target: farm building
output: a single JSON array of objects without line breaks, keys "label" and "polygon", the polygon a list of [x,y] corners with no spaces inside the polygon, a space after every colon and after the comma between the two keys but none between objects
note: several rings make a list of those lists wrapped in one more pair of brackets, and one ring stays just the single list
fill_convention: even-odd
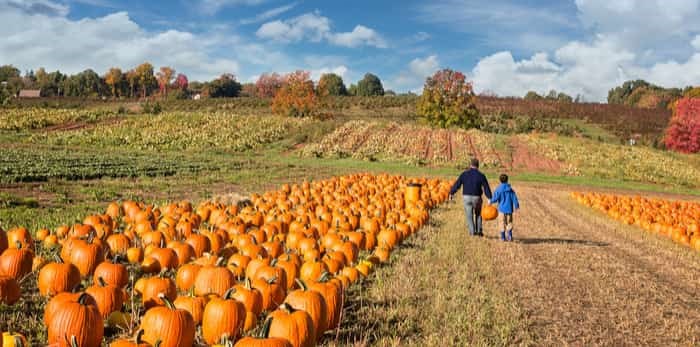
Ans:
[{"label": "farm building", "polygon": [[41,91],[39,90],[20,90],[19,94],[19,98],[39,98],[41,93]]}]

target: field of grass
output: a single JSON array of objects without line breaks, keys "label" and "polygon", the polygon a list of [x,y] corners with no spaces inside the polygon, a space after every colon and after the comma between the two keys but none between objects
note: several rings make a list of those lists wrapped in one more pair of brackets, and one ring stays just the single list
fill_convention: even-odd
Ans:
[{"label": "field of grass", "polygon": [[[560,235],[549,239],[612,242],[599,233],[592,236],[567,214],[568,202],[556,191],[591,189],[700,195],[700,158],[652,149],[619,145],[619,138],[608,128],[579,119],[561,120],[582,133],[578,138],[544,134],[510,135],[458,130],[435,130],[419,125],[407,111],[413,101],[388,98],[380,101],[357,99],[342,100],[325,106],[341,115],[328,120],[296,119],[267,115],[265,100],[220,100],[200,105],[188,101],[163,103],[164,112],[157,115],[118,111],[119,103],[49,109],[35,106],[14,109],[0,120],[0,224],[5,229],[24,225],[32,231],[81,221],[85,216],[103,211],[110,201],[137,200],[161,205],[185,199],[196,202],[233,193],[244,196],[277,188],[283,183],[293,183],[359,172],[390,173],[416,177],[455,178],[474,152],[485,161],[484,171],[493,183],[502,171],[510,172],[515,189],[526,186],[525,208],[554,207],[558,213],[550,219],[541,212],[528,212],[525,225],[534,226],[538,220],[551,220],[541,235],[527,231],[528,239],[548,239],[547,232]],[[469,345],[491,346],[506,345],[576,344],[579,340],[558,329],[568,326],[556,320],[556,310],[537,310],[548,297],[533,285],[504,273],[504,264],[509,257],[536,254],[518,269],[534,277],[539,269],[551,270],[547,245],[555,245],[559,261],[571,261],[568,251],[578,243],[536,243],[536,253],[528,253],[526,243],[509,250],[492,241],[466,238],[460,203],[444,206],[433,213],[431,224],[392,254],[389,266],[382,267],[361,285],[351,290],[342,328],[323,341],[328,346]],[[512,168],[513,141],[527,145],[533,158],[560,162],[565,173]],[[43,303],[31,301],[14,308],[0,307],[0,330],[21,327],[17,319],[28,314],[39,320]],[[564,305],[581,314],[586,304],[577,302],[572,290]],[[593,315],[582,318],[587,333],[592,334],[600,317]],[[597,342],[618,342],[609,328]],[[530,292],[513,296],[503,289],[518,290],[520,285]],[[545,284],[559,290],[553,274]],[[655,342],[667,341],[659,329]],[[629,257],[615,253],[627,264]],[[609,233],[615,228],[601,223]],[[572,276],[587,277],[572,270]],[[636,341],[643,342],[643,336],[635,335]],[[688,341],[679,332],[679,341]]]}]

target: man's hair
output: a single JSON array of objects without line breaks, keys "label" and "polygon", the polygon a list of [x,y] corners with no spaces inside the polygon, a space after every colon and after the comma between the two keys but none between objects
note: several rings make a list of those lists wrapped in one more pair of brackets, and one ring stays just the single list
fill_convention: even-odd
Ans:
[{"label": "man's hair", "polygon": [[471,167],[478,168],[479,168],[479,160],[476,158],[472,158],[470,162]]},{"label": "man's hair", "polygon": [[508,175],[504,174],[501,174],[499,178],[500,182],[503,183],[507,183],[509,178]]}]

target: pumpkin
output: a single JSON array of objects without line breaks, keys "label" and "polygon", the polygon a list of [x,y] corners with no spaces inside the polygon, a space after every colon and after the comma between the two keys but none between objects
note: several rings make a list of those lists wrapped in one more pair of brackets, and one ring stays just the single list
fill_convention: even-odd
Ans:
[{"label": "pumpkin", "polygon": [[144,331],[142,340],[154,346],[159,343],[161,347],[189,347],[193,346],[195,337],[195,323],[190,313],[184,310],[176,308],[168,298],[161,294],[159,300],[163,301],[165,305],[151,308],[145,313],[141,320],[140,329]]},{"label": "pumpkin", "polygon": [[[58,309],[62,307],[65,302],[74,302],[78,300],[82,293],[63,292],[58,294],[51,298],[45,306],[44,311],[44,324],[48,325],[53,315]],[[89,296],[85,299],[92,301],[92,304],[97,305],[92,297]]]},{"label": "pumpkin", "polygon": [[84,291],[88,294],[91,295],[97,304],[98,310],[104,319],[108,318],[111,313],[120,310],[125,300],[123,292],[120,288],[110,284],[107,284],[102,277],[99,277],[95,285],[89,287]]},{"label": "pumpkin", "polygon": [[288,288],[286,272],[283,268],[275,266],[277,262],[276,260],[272,260],[270,265],[265,265],[258,268],[253,276],[254,279],[259,279],[268,280],[273,278],[277,279],[281,286]]},{"label": "pumpkin", "polygon": [[272,312],[269,316],[271,321],[268,333],[269,337],[280,338],[288,341],[294,347],[314,347],[316,342],[315,339],[316,334],[314,330],[313,322],[309,314],[304,311],[296,310],[287,304],[283,304],[279,309]]},{"label": "pumpkin", "polygon": [[144,256],[144,251],[142,248],[138,247],[132,247],[127,249],[127,258],[129,262],[130,263],[135,264],[139,263],[143,260]]},{"label": "pumpkin", "polygon": [[114,262],[103,262],[97,265],[94,271],[93,280],[94,283],[98,283],[100,278],[106,283],[115,287],[122,288],[126,286],[129,282],[129,275],[127,269],[124,265],[117,262],[117,258],[115,256]]},{"label": "pumpkin", "polygon": [[49,263],[40,270],[38,277],[38,288],[41,295],[46,296],[52,296],[62,292],[67,292],[73,290],[76,286],[80,284],[80,274],[77,268],[73,264],[67,263]]},{"label": "pumpkin", "polygon": [[340,322],[340,318],[342,311],[343,300],[344,293],[342,285],[338,280],[331,279],[329,273],[324,273],[318,282],[312,282],[307,284],[308,290],[317,292],[324,298],[326,305],[327,312],[326,319],[326,326],[328,330],[338,328]]},{"label": "pumpkin", "polygon": [[2,275],[0,275],[0,303],[8,305],[12,305],[19,301],[21,294],[20,286],[15,278]]},{"label": "pumpkin", "polygon": [[205,306],[202,322],[202,335],[205,341],[209,344],[214,344],[222,340],[235,340],[241,333],[244,325],[246,313],[245,307],[239,302],[234,299],[231,294],[235,289],[231,288],[220,298],[214,298]]},{"label": "pumpkin", "polygon": [[259,291],[262,297],[262,304],[263,310],[271,311],[280,305],[284,301],[286,294],[285,288],[278,283],[276,279],[265,280],[261,279],[257,279],[252,281],[251,286]]},{"label": "pumpkin", "polygon": [[177,255],[173,249],[167,248],[157,248],[152,251],[146,258],[151,258],[155,260],[158,264],[158,271],[169,269],[173,269],[177,268],[179,264],[179,260]]},{"label": "pumpkin", "polygon": [[31,233],[27,229],[23,227],[15,228],[7,232],[7,239],[9,248],[22,248],[27,250],[34,251],[34,242],[32,238]]},{"label": "pumpkin", "polygon": [[124,339],[116,340],[109,345],[111,347],[150,347],[151,345],[142,341],[142,339],[144,332],[143,330],[139,330],[133,339],[128,339],[130,340]]},{"label": "pumpkin", "polygon": [[7,234],[0,226],[0,254],[6,250],[9,246],[8,245],[8,239]]},{"label": "pumpkin", "polygon": [[32,271],[32,267],[33,253],[23,247],[22,243],[16,242],[16,248],[10,248],[5,250],[0,257],[0,275],[8,276],[19,280]]},{"label": "pumpkin", "polygon": [[243,285],[237,285],[233,287],[236,290],[232,293],[232,297],[243,304],[246,311],[254,313],[254,315],[258,316],[262,312],[263,306],[262,296],[260,292],[256,289],[252,288],[250,279],[246,279]]},{"label": "pumpkin", "polygon": [[231,272],[226,267],[222,266],[224,263],[223,257],[218,259],[217,264],[203,266],[199,271],[196,276],[194,284],[194,291],[197,296],[205,296],[212,293],[221,296],[225,294],[227,290],[235,285],[235,278]]},{"label": "pumpkin", "polygon": [[83,347],[101,347],[104,330],[103,325],[103,320],[97,307],[91,299],[89,294],[84,293],[79,296],[77,300],[63,301],[51,316],[47,325],[48,331],[48,343],[61,347],[69,347],[73,344]]},{"label": "pumpkin", "polygon": [[78,269],[82,277],[83,276],[88,276],[92,274],[97,266],[103,259],[103,254],[101,245],[93,240],[89,240],[86,242],[78,242],[74,243],[69,256],[69,262],[75,265]]},{"label": "pumpkin", "polygon": [[30,346],[27,341],[26,337],[19,333],[3,332],[1,340],[0,347],[26,347]]},{"label": "pumpkin", "polygon": [[179,268],[176,274],[176,278],[175,280],[177,288],[182,291],[188,291],[193,288],[197,274],[198,274],[202,266],[195,264],[186,264],[179,267]]},{"label": "pumpkin", "polygon": [[321,336],[326,330],[328,326],[328,309],[324,297],[316,291],[310,291],[304,281],[297,279],[298,283],[299,289],[289,292],[285,300],[287,304],[296,310],[302,310],[309,314],[313,322],[316,341],[320,340]]},{"label": "pumpkin", "polygon": [[144,287],[142,293],[142,299],[144,307],[148,309],[155,306],[161,306],[166,303],[161,298],[161,296],[165,296],[171,302],[177,298],[177,290],[173,281],[169,278],[166,278],[157,276],[148,279],[144,284]]},{"label": "pumpkin", "polygon": [[498,216],[498,212],[497,208],[491,205],[487,205],[482,208],[481,212],[481,216],[484,220],[488,221],[496,219]]},{"label": "pumpkin", "polygon": [[182,296],[178,296],[173,303],[176,308],[184,310],[190,313],[195,323],[195,325],[199,325],[202,321],[204,310],[207,303],[205,298],[196,296],[191,290],[188,295]]},{"label": "pumpkin", "polygon": [[233,347],[292,347],[292,344],[287,340],[283,338],[275,337],[270,337],[269,335],[272,318],[266,319],[262,329],[258,335],[253,337],[245,337],[238,341]]},{"label": "pumpkin", "polygon": [[131,241],[125,234],[121,233],[116,233],[118,234],[113,234],[107,237],[106,242],[108,248],[113,256],[118,254],[122,255],[126,255],[131,245]]},{"label": "pumpkin", "polygon": [[318,280],[323,273],[328,271],[326,264],[321,261],[307,261],[301,266],[300,270],[300,274],[299,278],[304,281],[314,281]]}]

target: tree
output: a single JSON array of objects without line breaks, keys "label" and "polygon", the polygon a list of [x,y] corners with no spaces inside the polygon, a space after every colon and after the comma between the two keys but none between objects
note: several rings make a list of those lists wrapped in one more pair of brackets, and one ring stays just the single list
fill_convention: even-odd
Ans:
[{"label": "tree", "polygon": [[20,70],[15,67],[11,65],[2,65],[4,66],[0,66],[0,82],[6,82],[10,80],[12,78],[19,78],[20,76]]},{"label": "tree", "polygon": [[567,103],[573,103],[574,99],[569,95],[566,94],[562,92],[559,92],[556,99],[558,102]]},{"label": "tree", "polygon": [[169,67],[165,66],[161,67],[159,72],[157,72],[156,77],[161,94],[167,97],[168,90],[168,86],[169,86],[172,80],[175,73],[175,70]]},{"label": "tree", "polygon": [[84,71],[66,78],[62,83],[63,95],[78,97],[95,97],[108,94],[108,90],[109,88],[105,82],[97,73],[90,69]]},{"label": "tree", "polygon": [[260,76],[256,82],[257,97],[264,98],[270,98],[274,97],[279,89],[281,88],[284,81],[283,77],[276,73],[265,73]]},{"label": "tree", "polygon": [[347,95],[346,87],[342,79],[339,75],[332,73],[328,73],[322,75],[319,80],[317,88],[317,93],[320,97],[335,96],[342,96]]},{"label": "tree", "polygon": [[476,107],[476,98],[474,94],[472,84],[466,81],[466,77],[463,73],[448,69],[444,69],[437,72],[426,80],[422,94],[417,104],[417,113],[426,119],[431,124],[444,128],[452,126],[457,126],[467,128],[479,127],[480,123],[480,119],[478,111]]},{"label": "tree", "polygon": [[348,89],[348,95],[352,96],[356,96],[357,94],[357,85],[352,83]]},{"label": "tree", "polygon": [[245,83],[242,85],[241,96],[248,97],[256,97],[257,95],[257,89],[255,84],[253,83]]},{"label": "tree", "polygon": [[126,75],[125,73],[125,78],[129,88],[129,97],[135,97],[137,88],[139,84],[139,77],[136,71],[132,69],[132,70],[127,71]]},{"label": "tree", "polygon": [[384,90],[380,79],[376,76],[370,73],[366,73],[363,79],[358,82],[357,87],[356,95],[361,96],[380,96],[384,95]]},{"label": "tree", "polygon": [[238,96],[241,90],[241,85],[235,78],[234,74],[222,74],[219,78],[212,81],[208,84],[208,95],[213,98],[224,97],[234,97]]},{"label": "tree", "polygon": [[153,67],[150,63],[146,62],[136,67],[135,71],[138,82],[143,99],[144,98],[151,93],[151,92],[158,84],[153,72]]},{"label": "tree", "polygon": [[121,90],[124,80],[124,76],[122,72],[119,68],[114,67],[109,69],[109,70],[105,75],[105,82],[109,87],[111,91],[113,97],[119,97],[119,91]]},{"label": "tree", "polygon": [[272,105],[273,112],[288,116],[298,117],[315,116],[318,108],[318,100],[314,88],[314,84],[310,77],[309,71],[296,71],[285,76],[283,85],[274,97]]},{"label": "tree", "polygon": [[524,96],[524,100],[531,100],[529,101],[541,100],[543,97],[536,92],[534,91],[528,91],[526,95]]},{"label": "tree", "polygon": [[189,81],[186,75],[179,73],[175,79],[174,83],[174,87],[183,91],[188,89]]},{"label": "tree", "polygon": [[667,148],[684,153],[696,153],[700,152],[700,98],[692,98],[686,97],[679,100],[675,106],[675,110],[665,134],[664,142]]}]

